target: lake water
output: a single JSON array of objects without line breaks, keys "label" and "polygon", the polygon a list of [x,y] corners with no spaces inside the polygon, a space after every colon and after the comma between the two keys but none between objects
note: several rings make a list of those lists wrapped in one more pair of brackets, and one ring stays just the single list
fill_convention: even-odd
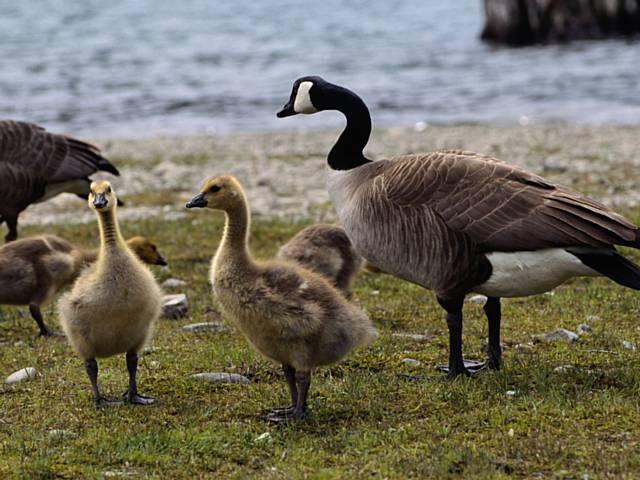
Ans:
[{"label": "lake water", "polygon": [[341,125],[342,119],[336,114],[317,115],[303,120],[276,120],[275,113],[288,98],[293,79],[313,73],[357,91],[368,103],[376,126],[428,123],[537,121],[550,119],[594,123],[640,123],[640,41],[613,40],[521,49],[491,48],[478,40],[483,18],[481,0],[324,0],[320,3],[273,0],[233,1],[229,0],[135,1],[0,0],[0,117],[32,120],[55,130],[95,136],[139,136],[162,133],[190,133],[244,131]]}]

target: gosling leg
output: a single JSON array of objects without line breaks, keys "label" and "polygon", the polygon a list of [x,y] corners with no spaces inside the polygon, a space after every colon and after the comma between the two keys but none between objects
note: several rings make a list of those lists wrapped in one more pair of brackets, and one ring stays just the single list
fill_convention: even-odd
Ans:
[{"label": "gosling leg", "polygon": [[93,396],[94,403],[96,407],[113,406],[122,404],[122,402],[108,399],[104,397],[100,394],[99,389],[97,382],[98,370],[98,366],[96,360],[94,358],[85,360],[85,369],[90,380],[92,388]]},{"label": "gosling leg", "polygon": [[268,415],[292,414],[295,409],[298,394],[295,377],[296,372],[294,368],[288,365],[283,365],[283,372],[288,384],[289,389],[291,397],[291,405],[287,407],[274,408],[269,410]]},{"label": "gosling leg", "polygon": [[308,391],[310,386],[311,375],[309,371],[304,372],[296,371],[295,376],[295,380],[297,391],[297,396],[294,410],[286,413],[269,414],[267,417],[268,420],[274,422],[278,422],[296,421],[302,419],[306,412]]},{"label": "gosling leg", "polygon": [[5,240],[8,244],[8,242],[16,240],[18,236],[17,233],[17,224],[18,216],[6,216],[2,218],[7,223],[8,231],[7,235],[5,236]]},{"label": "gosling leg", "polygon": [[56,332],[52,330],[44,323],[39,304],[33,302],[29,304],[29,310],[32,317],[36,322],[38,326],[40,331],[39,335],[44,337],[59,336],[63,336],[63,334]]},{"label": "gosling leg", "polygon": [[145,405],[149,405],[155,402],[154,398],[141,395],[137,393],[137,384],[136,380],[138,360],[138,356],[136,352],[127,352],[126,357],[126,362],[129,375],[129,387],[123,396],[125,402],[133,404]]}]

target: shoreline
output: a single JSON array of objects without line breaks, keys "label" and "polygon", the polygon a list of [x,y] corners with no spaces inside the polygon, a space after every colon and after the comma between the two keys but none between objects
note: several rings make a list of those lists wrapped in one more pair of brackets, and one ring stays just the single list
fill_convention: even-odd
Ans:
[{"label": "shoreline", "polygon": [[[118,210],[121,220],[146,217],[179,218],[188,215],[183,206],[207,176],[229,172],[235,175],[245,184],[254,217],[309,219],[316,221],[334,221],[335,217],[325,189],[324,175],[326,155],[343,127],[331,128],[210,135],[184,135],[135,138],[86,139],[94,142],[121,171],[120,178],[102,174],[93,177],[111,180],[126,206]],[[637,186],[640,175],[640,125],[592,125],[556,123],[503,126],[488,124],[428,125],[374,129],[365,153],[374,160],[401,154],[427,152],[440,149],[460,149],[477,151],[520,166],[591,196],[616,209],[628,209],[640,206],[640,192]],[[94,221],[93,213],[74,195],[62,195],[52,200],[29,207],[20,217],[20,224],[83,223]]]}]

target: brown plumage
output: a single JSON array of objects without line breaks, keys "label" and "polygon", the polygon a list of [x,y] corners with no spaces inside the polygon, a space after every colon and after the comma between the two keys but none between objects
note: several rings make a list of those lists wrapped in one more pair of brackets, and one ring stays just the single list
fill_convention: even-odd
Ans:
[{"label": "brown plumage", "polygon": [[350,303],[324,278],[291,262],[281,261],[257,261],[252,258],[247,246],[250,216],[245,195],[241,186],[235,178],[230,176],[219,176],[208,179],[199,193],[187,204],[187,208],[204,207],[224,211],[226,215],[225,232],[211,265],[211,282],[215,297],[226,315],[235,322],[248,341],[269,359],[282,364],[290,389],[292,406],[272,411],[267,418],[274,421],[298,419],[305,414],[306,400],[312,369],[339,361],[357,346],[370,343],[378,336],[368,317],[359,309]]},{"label": "brown plumage", "polygon": [[317,77],[302,77],[294,83],[289,102],[279,113],[279,117],[336,109],[346,115],[347,125],[328,155],[328,183],[330,196],[342,223],[357,252],[378,269],[434,290],[439,303],[446,310],[450,337],[449,375],[470,374],[462,355],[462,307],[465,293],[475,291],[489,296],[485,308],[489,323],[488,361],[473,368],[499,368],[501,363],[500,330],[500,298],[533,295],[553,289],[571,277],[604,275],[625,286],[640,290],[640,268],[616,252],[615,244],[640,248],[638,227],[600,203],[563,186],[489,156],[467,151],[448,150],[416,155],[405,155],[373,162],[362,154],[371,133],[371,119],[366,105],[355,93]]},{"label": "brown plumage", "polygon": [[90,175],[98,171],[105,171],[119,176],[118,171],[108,160],[101,156],[99,149],[89,144],[65,135],[51,133],[39,126],[31,123],[5,120],[0,122],[0,223],[6,222],[9,230],[5,241],[15,240],[17,236],[17,222],[19,214],[32,203],[44,201],[60,193],[66,192],[73,193],[85,198],[89,191]]},{"label": "brown plumage", "polygon": [[135,255],[121,236],[116,216],[117,197],[108,181],[91,183],[88,205],[95,211],[99,221],[101,245],[96,262],[81,273],[70,292],[63,295],[58,303],[58,310],[62,327],[71,345],[85,363],[85,368],[91,382],[94,401],[97,406],[108,405],[115,403],[101,396],[97,383],[98,369],[96,359],[125,353],[129,379],[129,387],[124,396],[126,402],[145,405],[153,403],[153,399],[138,394],[136,377],[139,352],[150,338],[161,308],[161,292],[152,273]]},{"label": "brown plumage", "polygon": [[277,254],[277,258],[296,262],[306,268],[322,275],[327,279],[349,299],[351,295],[351,285],[354,278],[362,266],[364,260],[355,250],[343,228],[337,225],[323,224],[316,224],[305,228],[299,232],[280,248]]},{"label": "brown plumage", "polygon": [[[0,247],[0,304],[11,305],[28,305],[32,317],[36,322],[42,336],[49,336],[53,334],[44,322],[41,311],[41,306],[51,300],[62,288],[76,280],[82,270],[97,260],[98,251],[78,248],[61,238],[53,235],[45,235],[18,240]],[[152,265],[166,265],[166,261],[158,251],[157,246],[145,237],[137,236],[126,241],[129,246],[143,262]]]}]

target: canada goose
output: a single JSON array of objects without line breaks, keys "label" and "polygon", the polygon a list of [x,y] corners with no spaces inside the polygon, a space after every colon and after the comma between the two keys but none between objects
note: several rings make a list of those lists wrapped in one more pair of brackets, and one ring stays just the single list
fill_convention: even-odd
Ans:
[{"label": "canada goose", "polygon": [[[304,77],[295,81],[289,102],[276,116],[285,117],[301,113],[311,114],[322,110],[338,110],[346,116],[346,127],[328,155],[328,190],[341,222],[359,254],[381,270],[434,290],[440,305],[447,311],[450,345],[448,371],[450,376],[470,373],[469,369],[499,368],[501,363],[500,332],[500,297],[517,297],[537,294],[551,290],[571,277],[604,275],[624,286],[640,290],[640,268],[616,252],[615,244],[640,248],[638,228],[631,222],[592,199],[519,168],[475,152],[450,150],[403,156],[372,162],[362,153],[371,133],[371,119],[365,103],[355,93],[317,77]],[[469,292],[478,292],[489,297],[484,307],[489,323],[488,359],[483,363],[462,361],[462,311],[464,295]]]},{"label": "canada goose", "polygon": [[234,321],[250,343],[269,359],[282,364],[290,391],[292,403],[290,407],[272,410],[267,417],[270,421],[283,421],[299,419],[305,414],[307,395],[313,368],[334,363],[345,357],[354,347],[372,342],[377,334],[368,317],[359,309],[350,303],[324,278],[293,263],[280,260],[258,261],[253,259],[248,247],[250,215],[246,197],[240,184],[233,176],[216,176],[205,181],[201,190],[185,207],[189,208],[202,207],[224,211],[227,216],[222,240],[212,261],[210,279],[214,294],[226,315]]},{"label": "canada goose", "polygon": [[81,273],[71,290],[59,300],[58,309],[63,329],[73,348],[85,362],[85,367],[91,383],[96,406],[110,405],[118,402],[111,401],[101,395],[97,384],[98,366],[95,358],[107,357],[126,352],[126,360],[129,377],[129,387],[124,396],[125,402],[147,405],[155,400],[138,394],[136,380],[138,353],[150,337],[153,325],[159,315],[161,307],[161,293],[152,273],[133,253],[121,236],[116,217],[117,198],[108,181],[91,183],[88,201],[90,206],[96,213],[99,222],[101,243],[97,261]]},{"label": "canada goose", "polygon": [[351,298],[351,285],[355,276],[362,266],[363,260],[353,247],[343,228],[337,225],[323,224],[316,224],[305,228],[299,232],[280,248],[277,255],[279,259],[294,261],[304,267],[322,275],[344,294],[347,298]]},{"label": "canada goose", "polygon": [[[98,251],[76,248],[62,238],[51,235],[44,235],[19,240],[0,246],[0,304],[11,305],[28,305],[31,316],[36,322],[42,336],[50,336],[54,333],[47,327],[42,318],[41,305],[49,301],[60,289],[74,281],[85,267],[97,260]],[[156,245],[145,237],[137,236],[126,241],[129,246],[144,263],[166,266],[166,261],[158,251]]]},{"label": "canada goose", "polygon": [[35,124],[24,122],[6,120],[0,122],[0,223],[6,222],[9,230],[5,238],[7,242],[17,239],[17,223],[19,214],[32,203],[42,202],[64,192],[74,193],[85,199],[89,191],[90,175],[100,170],[119,175],[118,170],[106,159],[100,155],[99,148],[66,135],[54,134]]}]

